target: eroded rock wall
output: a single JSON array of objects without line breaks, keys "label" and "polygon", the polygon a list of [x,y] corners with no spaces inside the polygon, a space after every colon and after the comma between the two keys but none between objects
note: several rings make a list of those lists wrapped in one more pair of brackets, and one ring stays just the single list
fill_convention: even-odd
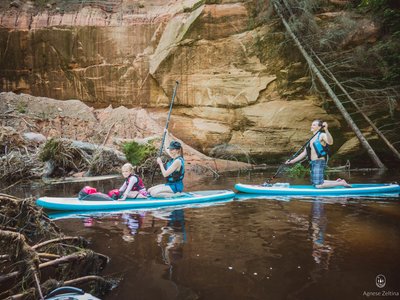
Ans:
[{"label": "eroded rock wall", "polygon": [[[138,1],[125,0],[109,6],[100,3],[67,9],[63,0],[53,0],[51,6],[35,13],[32,1],[19,0],[20,7],[13,6],[2,11],[0,17],[0,62],[1,68],[0,91],[22,93],[62,100],[78,99],[95,107],[118,106],[134,107],[139,106],[147,110],[150,116],[161,125],[165,124],[167,112],[175,86],[175,81],[179,83],[169,129],[175,136],[204,153],[208,154],[213,148],[225,143],[235,144],[253,156],[264,157],[277,157],[292,153],[300,147],[309,136],[310,124],[316,118],[328,121],[333,132],[340,130],[340,116],[330,115],[322,108],[322,102],[314,98],[290,96],[302,89],[302,83],[308,81],[307,77],[295,83],[288,80],[291,70],[308,69],[303,65],[284,66],[284,62],[269,61],[263,55],[263,48],[274,46],[262,41],[270,29],[268,24],[252,29],[251,15],[242,1],[209,1],[199,2],[191,0],[163,2],[154,0]],[[276,72],[276,64],[281,64],[282,72]]]}]

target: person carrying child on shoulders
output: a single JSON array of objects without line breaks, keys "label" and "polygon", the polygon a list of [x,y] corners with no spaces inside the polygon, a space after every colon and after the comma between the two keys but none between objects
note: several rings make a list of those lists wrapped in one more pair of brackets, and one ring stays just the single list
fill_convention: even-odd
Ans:
[{"label": "person carrying child on shoulders", "polygon": [[123,193],[122,197],[117,200],[122,201],[128,198],[128,199],[147,198],[147,192],[145,187],[142,181],[134,172],[134,168],[132,164],[127,163],[121,168],[123,177],[124,176],[125,180],[123,184],[119,190],[119,196]]},{"label": "person carrying child on shoulders", "polygon": [[165,139],[165,148],[168,155],[173,159],[166,164],[166,170],[164,166],[161,158],[159,157],[157,158],[157,162],[160,166],[163,176],[167,179],[167,183],[158,185],[151,187],[148,191],[151,196],[156,198],[167,197],[175,196],[183,191],[184,185],[182,180],[184,176],[185,170],[183,155],[183,151],[182,147],[180,143],[176,141],[169,143],[168,135],[168,131],[169,130],[165,129],[166,134]]},{"label": "person carrying child on shoulders", "polygon": [[323,126],[326,133],[321,133],[321,132],[312,139],[307,146],[304,151],[293,160],[287,160],[284,164],[291,164],[301,160],[308,156],[311,164],[311,184],[317,188],[330,188],[338,186],[353,187],[344,180],[339,178],[335,181],[329,180],[324,180],[324,174],[329,154],[329,150],[328,145],[333,145],[333,139],[331,135],[328,130],[328,126],[327,122],[322,123],[321,121],[315,120],[311,126],[311,130],[315,135]]}]

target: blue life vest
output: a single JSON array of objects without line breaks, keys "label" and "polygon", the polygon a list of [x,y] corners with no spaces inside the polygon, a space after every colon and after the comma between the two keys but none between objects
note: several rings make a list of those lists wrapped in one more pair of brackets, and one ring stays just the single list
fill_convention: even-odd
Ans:
[{"label": "blue life vest", "polygon": [[[314,141],[313,146],[318,157],[319,158],[324,157],[325,160],[328,161],[329,155],[329,150],[328,143],[326,146],[322,146],[322,145],[319,140],[321,132],[320,134],[319,132],[317,139]],[[310,161],[311,161],[311,151],[310,144],[308,144],[306,148],[307,155]]]},{"label": "blue life vest", "polygon": [[168,183],[175,183],[183,179],[184,177],[185,170],[184,165],[184,161],[182,157],[178,157],[174,159],[168,162],[167,161],[166,167],[167,165],[167,170],[173,163],[176,159],[182,160],[181,161],[181,167],[179,171],[176,170],[166,178]]}]

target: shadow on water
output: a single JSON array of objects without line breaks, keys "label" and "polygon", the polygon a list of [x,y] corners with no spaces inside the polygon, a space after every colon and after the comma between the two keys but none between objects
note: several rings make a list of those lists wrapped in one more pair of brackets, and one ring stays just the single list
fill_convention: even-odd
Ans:
[{"label": "shadow on water", "polygon": [[[258,196],[238,194],[234,200],[195,205],[136,210],[89,212],[49,212],[66,235],[81,235],[91,242],[90,248],[112,258],[102,275],[120,279],[119,285],[102,300],[121,299],[338,299],[363,299],[369,293],[382,291],[399,293],[400,263],[398,256],[400,249],[400,195],[336,197],[308,197]],[[215,180],[211,177],[187,177],[185,183],[186,191],[232,189],[236,183],[263,183],[273,172],[221,176]],[[25,185],[12,191],[15,196],[75,196],[84,185],[80,183],[66,183],[46,186]],[[400,172],[393,171],[384,173],[359,171],[347,173],[332,173],[329,178],[341,177],[352,183],[398,182]],[[104,193],[122,184],[122,177],[111,180],[85,183]],[[283,175],[275,181],[293,184],[309,184],[309,175],[305,174],[302,179]],[[375,282],[378,275],[384,275],[387,283],[383,289],[378,287]]]}]

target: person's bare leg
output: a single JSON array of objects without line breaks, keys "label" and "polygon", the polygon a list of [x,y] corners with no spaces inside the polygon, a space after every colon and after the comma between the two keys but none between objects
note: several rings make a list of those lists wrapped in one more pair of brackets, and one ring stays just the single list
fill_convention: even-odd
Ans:
[{"label": "person's bare leg", "polygon": [[130,191],[127,197],[127,199],[146,199],[148,198],[142,195],[142,194],[137,191]]},{"label": "person's bare leg", "polygon": [[338,186],[351,187],[353,186],[349,185],[345,180],[335,181],[333,181],[325,180],[323,184],[314,186],[317,188],[332,188]]},{"label": "person's bare leg", "polygon": [[160,188],[165,187],[165,184],[160,184],[155,186],[154,186],[150,188],[147,190],[148,194],[148,195],[152,195],[150,194]]},{"label": "person's bare leg", "polygon": [[164,184],[160,184],[155,186],[154,186],[148,189],[147,191],[149,192],[159,187],[160,186],[164,186]]},{"label": "person's bare leg", "polygon": [[160,186],[156,186],[153,190],[152,188],[151,192],[149,188],[150,194],[153,198],[160,198],[159,194],[163,194],[162,197],[169,196],[173,196],[174,192],[172,191],[171,187],[164,185],[158,185]]}]

